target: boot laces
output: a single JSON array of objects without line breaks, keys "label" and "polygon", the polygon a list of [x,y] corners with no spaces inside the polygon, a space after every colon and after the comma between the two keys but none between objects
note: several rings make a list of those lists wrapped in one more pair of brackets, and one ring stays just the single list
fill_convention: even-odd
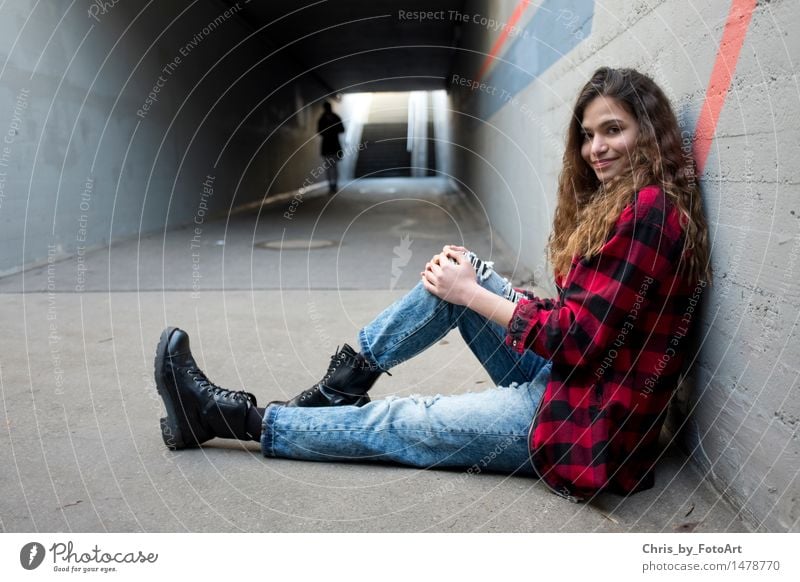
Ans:
[{"label": "boot laces", "polygon": [[227,400],[247,400],[253,406],[257,405],[256,397],[251,393],[244,391],[236,391],[225,389],[211,382],[204,373],[198,367],[190,367],[186,371],[202,389],[211,393],[212,397],[216,399],[221,398]]},{"label": "boot laces", "polygon": [[327,382],[335,372],[347,358],[347,354],[344,353],[344,351],[340,351],[339,346],[337,346],[337,350],[335,354],[331,356],[330,360],[331,360],[327,371],[325,375],[320,383],[325,385]]},{"label": "boot laces", "polygon": [[339,367],[347,360],[347,354],[337,346],[336,351],[330,358],[330,363],[326,373],[322,380],[313,387],[304,391],[300,396],[300,400],[303,401],[311,397],[319,390],[321,386],[327,386],[328,381]]}]

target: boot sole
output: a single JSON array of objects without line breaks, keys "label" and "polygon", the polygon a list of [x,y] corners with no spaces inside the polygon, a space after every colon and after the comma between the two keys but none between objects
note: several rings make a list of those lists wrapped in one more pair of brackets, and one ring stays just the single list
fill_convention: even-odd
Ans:
[{"label": "boot sole", "polygon": [[[154,364],[154,372],[157,391],[165,405],[167,416],[160,419],[162,438],[166,446],[171,450],[176,450],[199,446],[184,438],[184,429],[181,425],[177,407],[178,397],[177,393],[171,390],[172,383],[168,381],[165,366],[169,340],[176,327],[169,327],[162,332],[157,348]],[[191,434],[190,430],[185,434]]]},{"label": "boot sole", "polygon": [[361,407],[367,404],[371,401],[369,396],[368,395],[364,395],[361,397],[353,403],[349,405],[360,407]]},{"label": "boot sole", "polygon": [[354,402],[350,403],[323,404],[314,406],[310,405],[305,405],[297,403],[293,403],[292,401],[283,401],[282,404],[287,407],[301,407],[316,408],[329,407],[348,406],[352,406],[361,407],[367,404],[371,401],[370,397],[367,395],[363,395]]}]

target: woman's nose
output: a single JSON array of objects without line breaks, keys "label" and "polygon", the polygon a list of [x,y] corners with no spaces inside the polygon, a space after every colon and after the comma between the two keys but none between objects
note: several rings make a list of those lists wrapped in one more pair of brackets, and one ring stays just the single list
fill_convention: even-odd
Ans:
[{"label": "woman's nose", "polygon": [[592,141],[592,154],[601,154],[606,152],[608,148],[605,139],[601,136],[595,135]]}]

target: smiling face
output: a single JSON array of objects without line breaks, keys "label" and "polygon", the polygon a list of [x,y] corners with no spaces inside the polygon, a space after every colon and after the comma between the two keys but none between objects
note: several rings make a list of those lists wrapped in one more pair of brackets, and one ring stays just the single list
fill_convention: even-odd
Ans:
[{"label": "smiling face", "polygon": [[631,158],[639,132],[638,122],[622,105],[619,101],[611,97],[597,96],[585,108],[582,121],[583,139],[581,150],[581,157],[594,171],[601,182],[606,182],[628,169],[631,164]]}]

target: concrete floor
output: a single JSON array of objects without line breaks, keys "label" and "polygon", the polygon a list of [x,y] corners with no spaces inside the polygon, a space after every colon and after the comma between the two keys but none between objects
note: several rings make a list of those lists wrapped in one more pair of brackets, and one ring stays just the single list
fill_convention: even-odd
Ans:
[{"label": "concrete floor", "polygon": [[[5,331],[0,338],[0,385],[4,430],[0,432],[0,529],[4,531],[218,532],[407,531],[602,532],[748,531],[731,507],[698,475],[680,452],[669,448],[658,468],[656,488],[624,499],[604,494],[589,504],[574,505],[555,496],[534,479],[498,475],[469,476],[458,471],[420,470],[383,464],[331,464],[262,458],[256,444],[217,440],[198,450],[171,452],[163,446],[158,426],[163,407],[154,389],[152,361],[161,328],[175,324],[188,330],[199,364],[221,386],[254,391],[260,402],[290,396],[318,381],[338,343],[354,343],[357,330],[418,280],[420,267],[447,242],[460,243],[495,261],[498,270],[519,282],[527,277],[490,235],[490,229],[467,208],[462,196],[437,179],[385,179],[359,181],[335,197],[307,195],[289,221],[287,202],[203,224],[196,249],[191,247],[194,230],[186,227],[122,243],[0,280],[0,308]],[[454,393],[487,388],[490,381],[455,331],[437,346],[382,378],[370,394]],[[281,240],[332,241],[332,246],[314,250],[267,250],[253,245]]]}]

